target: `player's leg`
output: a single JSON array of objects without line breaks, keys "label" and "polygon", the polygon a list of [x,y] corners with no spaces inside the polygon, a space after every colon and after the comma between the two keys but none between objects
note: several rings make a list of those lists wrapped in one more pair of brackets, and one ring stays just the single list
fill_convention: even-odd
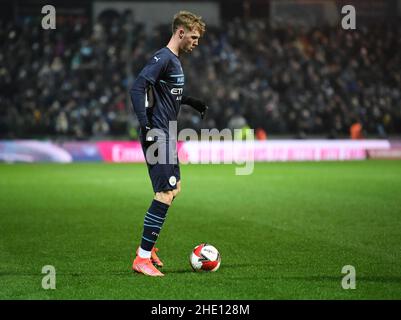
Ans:
[{"label": "player's leg", "polygon": [[165,204],[169,206],[171,205],[174,195],[174,191],[176,190],[167,190],[169,191],[156,192],[155,195],[154,200]]},{"label": "player's leg", "polygon": [[[151,205],[145,216],[143,233],[140,246],[137,251],[137,259],[146,259],[158,266],[163,266],[163,264],[157,256],[155,245],[167,215],[167,212],[174,198],[174,194],[179,194],[175,191],[178,187],[177,182],[179,179],[179,169],[177,164],[162,164],[158,163],[153,165],[148,165],[149,173],[155,195]],[[167,146],[164,150],[168,150]],[[165,148],[161,148],[162,152]],[[141,272],[146,274],[146,272]]]},{"label": "player's leg", "polygon": [[[162,273],[152,266],[154,264],[162,268],[163,264],[156,254],[158,249],[154,247],[164,223],[168,209],[171,204],[173,197],[173,191],[166,191],[156,192],[152,203],[145,216],[143,232],[140,246],[137,251],[137,257],[134,262],[133,269],[147,275],[162,275]],[[150,266],[149,261],[152,265]]]},{"label": "player's leg", "polygon": [[[174,196],[173,191],[177,188],[176,183],[176,179],[174,175],[174,169],[173,165],[165,164],[157,164],[153,166],[149,166],[149,172],[155,194],[154,198],[145,216],[143,232],[140,246],[137,251],[137,257],[134,262],[133,267],[134,270],[138,271],[136,265],[139,261],[141,263],[145,261],[140,259],[147,259],[158,266],[162,266],[163,264],[157,256],[156,253],[157,250],[154,246],[158,238]],[[139,270],[139,272],[149,275],[154,275],[148,273],[149,265],[147,265],[146,272]],[[155,268],[159,274],[157,275],[163,275]],[[156,273],[154,269],[152,273]]]},{"label": "player's leg", "polygon": [[158,238],[163,225],[167,215],[167,212],[170,206],[173,199],[173,192],[170,190],[166,191],[156,192],[153,200],[145,216],[144,222],[144,226],[140,249],[139,250],[139,255],[144,258],[151,258],[151,252]]},{"label": "player's leg", "polygon": [[175,199],[181,191],[181,181],[177,181],[177,188],[172,191],[173,193],[173,202]]},{"label": "player's leg", "polygon": [[[174,175],[176,178],[176,189],[173,189],[173,201],[181,191],[181,187],[180,172],[180,168],[179,163],[176,163],[174,166]],[[178,161],[178,157],[177,155],[177,159]]]},{"label": "player's leg", "polygon": [[165,221],[167,212],[173,197],[172,191],[167,191],[163,192],[156,192],[155,196],[145,216],[142,237],[140,246],[137,251],[137,256],[133,263],[133,270],[151,276],[164,276],[159,270],[155,268],[154,264],[161,267],[162,263],[156,254],[157,249],[154,246],[158,238],[164,222]]},{"label": "player's leg", "polygon": [[[169,206],[171,206],[171,204],[173,200],[174,190],[172,191],[156,192],[155,195],[154,200],[165,204]],[[158,256],[157,253],[160,250],[154,246],[155,242],[152,249],[151,250],[151,262],[155,265],[159,267],[163,267],[163,263]],[[148,238],[154,235],[154,239],[152,238],[156,243],[158,236],[156,238],[155,234],[158,233],[159,235],[162,225],[160,225],[160,230],[159,228],[157,233],[155,229],[155,232],[150,236],[146,238]],[[142,240],[141,247],[142,247],[146,246],[146,242],[145,244],[143,243],[147,241],[142,238]],[[164,215],[164,220],[166,217],[166,215]],[[148,226],[143,226],[146,227]]]},{"label": "player's leg", "polygon": [[[155,195],[155,199],[170,205],[170,207],[172,203],[181,190],[181,184],[179,180],[177,183],[177,188],[171,191],[172,193],[172,200],[171,198],[171,194],[160,193],[156,193]],[[154,246],[151,252],[151,260],[153,264],[159,267],[163,267],[163,263],[158,256],[157,253],[160,250]]]}]

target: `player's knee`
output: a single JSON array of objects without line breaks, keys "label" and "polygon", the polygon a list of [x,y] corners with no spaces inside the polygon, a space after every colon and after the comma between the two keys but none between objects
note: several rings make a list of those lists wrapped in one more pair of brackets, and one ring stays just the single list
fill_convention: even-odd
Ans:
[{"label": "player's knee", "polygon": [[181,191],[181,188],[179,184],[177,184],[177,188],[173,190],[173,194],[175,198]]},{"label": "player's knee", "polygon": [[176,187],[177,193],[177,194],[181,192],[181,183],[179,180],[177,183],[177,189]]},{"label": "player's knee", "polygon": [[164,192],[160,192],[156,193],[155,198],[158,201],[166,204],[171,205],[174,196],[173,191],[162,191]]}]

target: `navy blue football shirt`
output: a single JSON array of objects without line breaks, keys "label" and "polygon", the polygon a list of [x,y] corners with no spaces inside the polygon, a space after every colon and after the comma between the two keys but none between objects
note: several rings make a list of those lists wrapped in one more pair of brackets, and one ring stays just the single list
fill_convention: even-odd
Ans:
[{"label": "navy blue football shirt", "polygon": [[148,123],[163,130],[168,135],[169,121],[176,121],[179,113],[184,86],[184,76],[180,60],[169,48],[165,47],[155,53],[140,73],[134,83],[131,92],[131,98],[135,112],[142,127]]}]

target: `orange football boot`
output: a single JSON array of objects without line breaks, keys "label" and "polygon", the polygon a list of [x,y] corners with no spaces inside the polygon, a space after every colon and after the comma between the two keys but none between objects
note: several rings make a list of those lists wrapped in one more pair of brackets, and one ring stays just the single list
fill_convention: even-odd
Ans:
[{"label": "orange football boot", "polygon": [[144,274],[144,275],[156,277],[159,276],[164,276],[164,274],[159,271],[152,263],[150,258],[142,258],[138,256],[137,256],[133,262],[133,264],[132,269],[136,272]]},{"label": "orange football boot", "polygon": [[153,264],[159,267],[163,267],[163,263],[159,258],[156,253],[160,250],[159,249],[154,247],[151,252],[151,260]]},{"label": "orange football boot", "polygon": [[[159,267],[163,267],[163,263],[156,254],[159,250],[158,248],[153,247],[151,251],[151,261],[155,266]],[[139,246],[136,252],[137,257],[138,256]]]}]

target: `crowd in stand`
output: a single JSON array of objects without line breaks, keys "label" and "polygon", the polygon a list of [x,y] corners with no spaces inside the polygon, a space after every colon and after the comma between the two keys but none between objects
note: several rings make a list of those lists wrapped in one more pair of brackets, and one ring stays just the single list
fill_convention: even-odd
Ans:
[{"label": "crowd in stand", "polygon": [[[384,24],[358,27],[357,31],[331,27],[311,29],[293,28],[270,29],[266,20],[237,20],[226,22],[219,28],[209,27],[198,48],[189,56],[181,56],[185,77],[185,93],[205,100],[209,106],[208,118],[202,122],[197,113],[189,107],[181,106],[179,128],[234,128],[240,124],[263,130],[266,134],[289,134],[300,138],[317,135],[335,138],[349,135],[350,127],[355,123],[360,123],[367,137],[383,137],[401,132],[401,26]],[[123,19],[101,19],[93,23],[83,19],[66,20],[58,19],[56,30],[43,30],[38,20],[25,18],[12,23],[0,22],[0,138],[63,137],[78,139],[119,136],[135,137],[136,122],[129,97],[129,86],[152,53],[168,42],[171,26],[158,26],[150,35],[141,24],[130,25]]]}]

